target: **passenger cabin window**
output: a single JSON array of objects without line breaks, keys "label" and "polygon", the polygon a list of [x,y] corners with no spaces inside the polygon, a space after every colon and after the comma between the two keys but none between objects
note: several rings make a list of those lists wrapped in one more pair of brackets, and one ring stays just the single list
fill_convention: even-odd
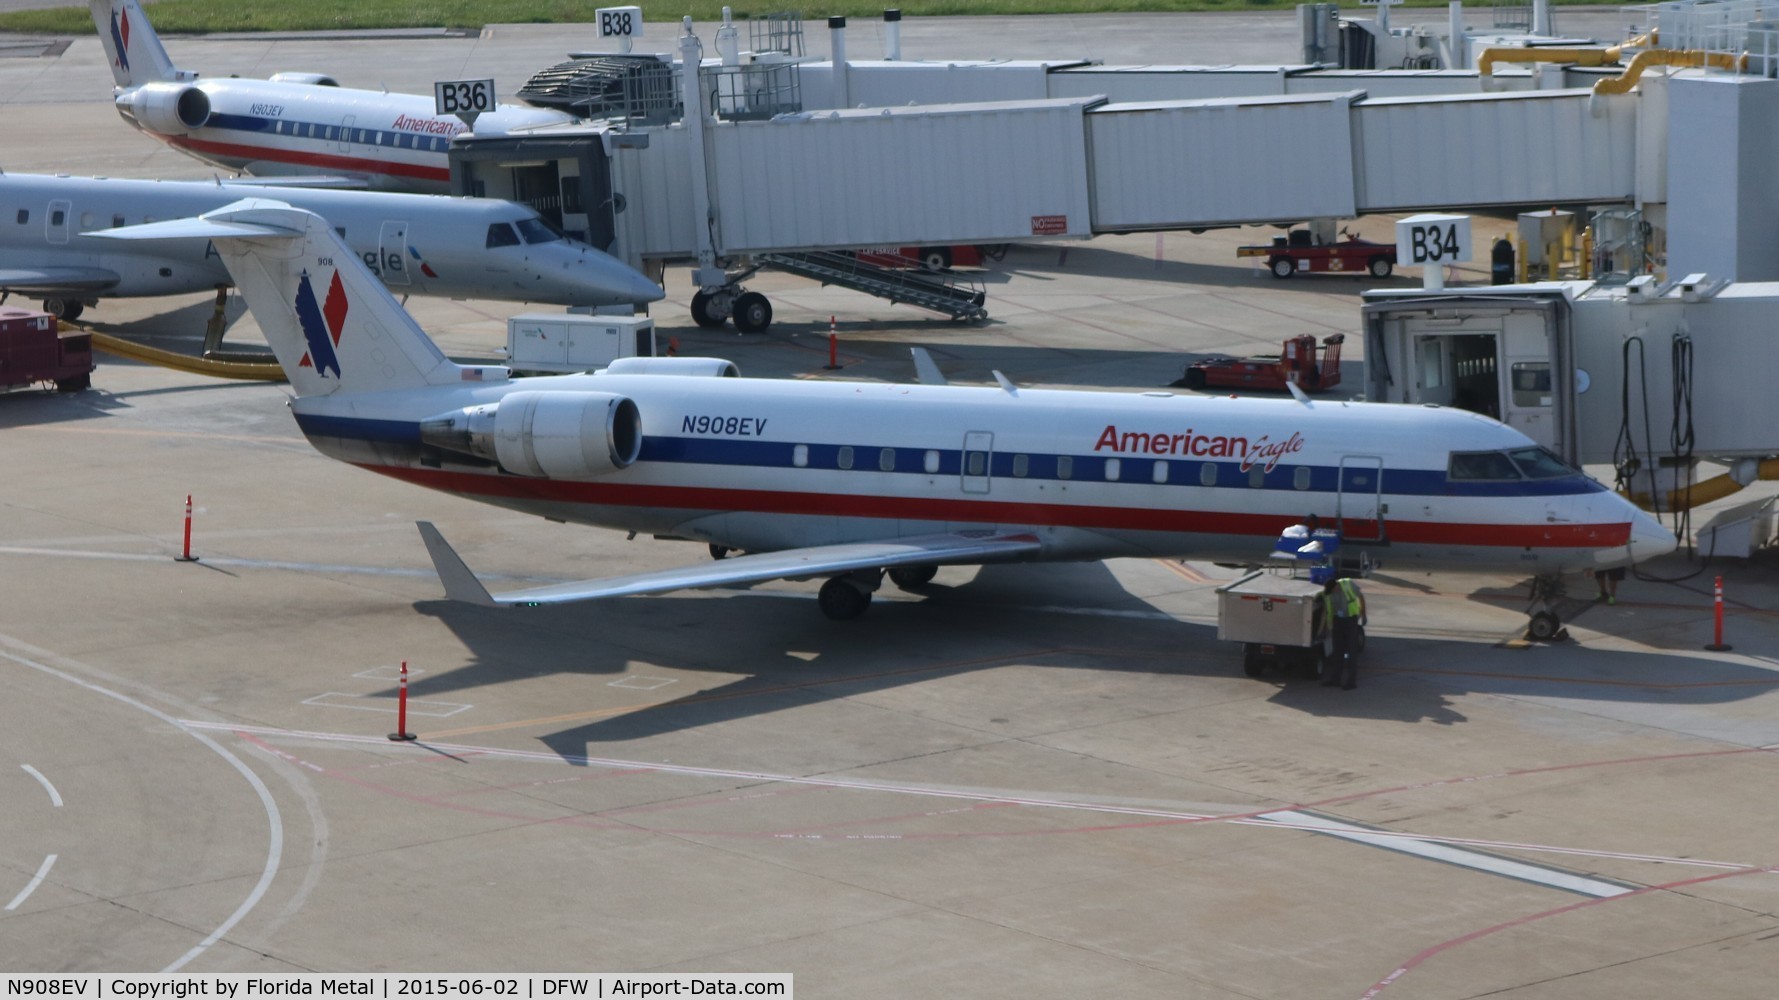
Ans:
[{"label": "passenger cabin window", "polygon": [[498,222],[490,225],[487,233],[486,248],[494,248],[520,245],[519,236],[510,224],[502,222]]},{"label": "passenger cabin window", "polygon": [[23,225],[28,223],[29,217],[29,211],[25,209],[19,209],[17,215],[17,224]]},{"label": "passenger cabin window", "polygon": [[1201,465],[1199,480],[1202,486],[1216,486],[1218,479],[1218,467],[1216,463],[1206,462]]},{"label": "passenger cabin window", "polygon": [[1028,476],[1030,460],[1029,456],[1024,454],[1016,454],[1012,460],[1012,476],[1019,478],[1024,478]]},{"label": "passenger cabin window", "polygon": [[1263,488],[1265,483],[1265,472],[1263,468],[1256,466],[1250,469],[1248,477],[1248,483],[1251,488]]},{"label": "passenger cabin window", "polygon": [[1300,491],[1308,490],[1311,485],[1312,470],[1306,466],[1300,466],[1295,469],[1293,475],[1293,488]]},{"label": "passenger cabin window", "polygon": [[112,228],[121,227],[125,225],[125,216],[122,214],[114,214],[112,217]]},{"label": "passenger cabin window", "polygon": [[940,453],[936,450],[927,450],[924,455],[923,460],[923,467],[926,473],[931,474],[935,474],[939,472],[940,468]]},{"label": "passenger cabin window", "polygon": [[1118,481],[1121,475],[1121,460],[1117,458],[1110,458],[1106,460],[1104,468],[1104,479],[1109,482]]},{"label": "passenger cabin window", "polygon": [[880,471],[889,472],[895,471],[896,465],[896,450],[893,448],[884,448],[880,450],[879,461],[879,467]]},{"label": "passenger cabin window", "polygon": [[90,212],[86,212],[81,215],[80,225],[83,230],[92,228],[94,224],[94,215]]},{"label": "passenger cabin window", "polygon": [[51,212],[50,219],[50,225],[59,227],[65,224],[66,220],[66,216],[63,210],[58,209]]},{"label": "passenger cabin window", "polygon": [[853,448],[850,446],[842,446],[838,449],[837,460],[838,469],[849,470],[853,468],[854,464],[854,459]]},{"label": "passenger cabin window", "polygon": [[807,467],[809,450],[807,444],[799,444],[794,446],[792,458],[794,467],[801,468]]},{"label": "passenger cabin window", "polygon": [[983,476],[988,474],[987,453],[983,451],[966,451],[965,456],[965,474],[971,476]]},{"label": "passenger cabin window", "polygon": [[1072,478],[1072,467],[1073,461],[1072,456],[1060,456],[1057,458],[1056,471],[1056,475],[1059,480],[1068,480]]},{"label": "passenger cabin window", "polygon": [[1157,484],[1164,484],[1168,482],[1169,478],[1169,462],[1159,460],[1154,462],[1152,473],[1152,481]]}]

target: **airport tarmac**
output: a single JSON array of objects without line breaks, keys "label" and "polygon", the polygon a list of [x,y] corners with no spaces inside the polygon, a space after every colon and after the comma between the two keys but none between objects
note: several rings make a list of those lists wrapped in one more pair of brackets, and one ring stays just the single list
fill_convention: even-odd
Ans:
[{"label": "airport tarmac", "polygon": [[[318,457],[299,437],[275,385],[222,382],[106,359],[85,394],[0,394],[0,932],[0,968],[10,971],[791,971],[802,997],[1301,997],[1770,998],[1779,960],[1779,573],[1771,560],[1698,566],[1676,556],[1623,583],[1616,606],[1588,602],[1593,584],[1572,579],[1567,643],[1523,643],[1524,580],[1383,572],[1366,585],[1373,622],[1357,691],[1242,675],[1240,649],[1216,640],[1214,589],[1236,575],[1212,564],[1144,562],[944,570],[923,597],[886,590],[859,621],[824,620],[805,582],[499,613],[445,602],[412,522],[432,519],[485,578],[541,582],[671,567],[708,558],[702,547],[556,525],[414,488]],[[832,314],[847,378],[907,378],[906,346],[927,345],[956,379],[1148,389],[1170,382],[1192,356],[1273,347],[1286,333],[1357,330],[1358,278],[1272,279],[1232,253],[1270,229],[1116,237],[1018,248],[985,273],[992,321],[969,327],[777,274],[759,277],[779,316],[758,338],[693,327],[680,270],[655,316],[684,354],[720,354],[758,376],[822,378]],[[6,169],[193,178],[208,170],[131,132],[109,107],[103,56],[89,37],[57,56],[0,60],[0,115],[15,136]],[[542,28],[496,29],[483,38],[374,42],[392,87],[550,58]],[[369,42],[174,40],[174,56],[208,72],[365,66]],[[195,346],[209,304],[193,298],[102,303],[86,319],[162,345]],[[451,353],[487,355],[499,342],[509,303],[409,302]],[[392,742],[398,667],[411,669],[410,743]],[[1712,652],[1711,579],[1726,577],[1728,652]],[[194,499],[193,563],[177,562],[186,494]],[[1363,234],[1388,239],[1390,219],[1365,219]],[[1479,241],[1507,225],[1478,219]]]}]

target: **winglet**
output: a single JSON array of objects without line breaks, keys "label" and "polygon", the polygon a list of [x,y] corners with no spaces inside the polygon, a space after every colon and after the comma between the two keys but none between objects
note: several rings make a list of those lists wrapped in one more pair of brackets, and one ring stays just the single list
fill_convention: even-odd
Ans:
[{"label": "winglet", "polygon": [[1285,383],[1287,388],[1296,401],[1308,407],[1313,407],[1312,400],[1297,383],[1295,380],[1287,379]]},{"label": "winglet", "polygon": [[948,381],[939,368],[927,349],[922,347],[911,347],[911,351],[917,375],[916,381],[920,384],[931,385],[947,385]]},{"label": "winglet", "polygon": [[437,530],[431,522],[417,521],[416,523],[446,593],[447,599],[480,606],[493,607],[496,603],[483,586]]}]

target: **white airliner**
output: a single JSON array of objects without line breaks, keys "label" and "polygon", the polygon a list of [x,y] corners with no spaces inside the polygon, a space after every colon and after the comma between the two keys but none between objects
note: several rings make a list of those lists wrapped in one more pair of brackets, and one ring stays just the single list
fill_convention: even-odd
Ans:
[{"label": "white airliner", "polygon": [[[341,88],[327,75],[283,72],[267,80],[209,78],[175,67],[136,0],[89,0],[92,16],[114,73],[116,106],[123,117],[142,130],[199,159],[259,176],[319,175],[352,179],[374,189],[439,193],[449,192],[448,148],[452,137],[467,128],[457,117],[437,115],[432,97]],[[499,133],[574,120],[561,112],[501,104],[476,120],[477,133]]]},{"label": "white airliner", "polygon": [[1016,388],[873,384],[728,378],[734,367],[715,359],[637,359],[596,374],[509,380],[505,369],[450,363],[317,216],[270,200],[245,200],[200,218],[107,232],[119,238],[206,237],[214,241],[291,381],[296,422],[315,448],[330,456],[398,479],[548,518],[695,540],[751,554],[673,570],[489,595],[429,523],[421,530],[450,597],[482,604],[547,604],[784,578],[829,577],[819,593],[821,609],[835,619],[862,614],[886,572],[899,587],[918,588],[942,565],[1141,556],[1258,562],[1284,528],[1312,514],[1346,532],[1347,544],[1397,565],[1552,573],[1618,565],[1671,551],[1675,539],[1660,523],[1500,422],[1466,411],[1436,407]]},{"label": "white airliner", "polygon": [[[396,293],[588,306],[642,304],[664,298],[662,289],[635,269],[586,244],[564,237],[530,208],[506,201],[381,192],[280,189],[279,197],[326,217],[360,259]],[[132,248],[82,235],[89,230],[195,216],[238,200],[250,192],[224,182],[181,182],[0,174],[0,291],[28,293],[43,300],[46,312],[71,320],[97,298],[168,295],[203,291],[232,283],[220,258],[204,238]]]}]

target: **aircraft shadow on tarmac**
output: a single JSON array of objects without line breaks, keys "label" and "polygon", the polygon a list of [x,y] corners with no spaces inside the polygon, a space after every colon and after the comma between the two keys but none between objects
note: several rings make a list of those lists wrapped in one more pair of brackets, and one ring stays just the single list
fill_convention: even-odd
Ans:
[{"label": "aircraft shadow on tarmac", "polygon": [[[1755,697],[1778,683],[1771,673],[1742,665],[1667,654],[1637,655],[1571,646],[1560,657],[1504,648],[1468,634],[1460,638],[1374,636],[1361,660],[1362,685],[1357,692],[1326,688],[1299,674],[1271,674],[1251,682],[1242,675],[1240,646],[1218,641],[1214,627],[1158,617],[1147,603],[1129,594],[1102,563],[982,567],[971,581],[951,584],[964,571],[946,570],[920,601],[879,601],[857,622],[828,622],[808,600],[738,595],[723,599],[670,595],[535,609],[486,609],[443,601],[419,602],[415,609],[446,624],[471,653],[466,666],[421,676],[410,684],[410,694],[421,699],[543,674],[625,676],[636,659],[671,669],[747,675],[665,702],[597,717],[539,738],[569,761],[587,755],[589,745],[637,740],[1016,663],[1043,662],[1060,652],[1072,667],[1226,679],[1273,686],[1272,704],[1313,715],[1448,725],[1466,722],[1452,698],[1477,693],[1676,705],[1717,704]],[[963,659],[950,659],[947,650],[968,651]]]}]

